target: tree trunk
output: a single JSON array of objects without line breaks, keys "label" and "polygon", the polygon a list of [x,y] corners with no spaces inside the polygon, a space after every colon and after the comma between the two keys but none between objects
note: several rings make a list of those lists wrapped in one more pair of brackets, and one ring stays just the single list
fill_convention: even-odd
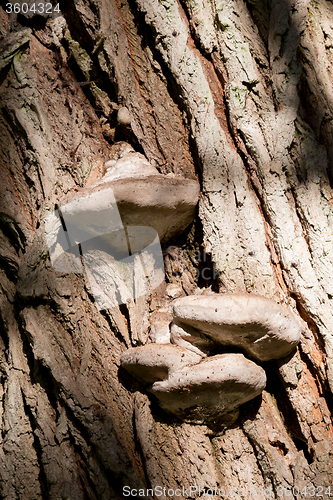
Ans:
[{"label": "tree trunk", "polygon": [[[324,0],[231,0],[66,0],[60,0],[60,12],[51,16],[0,12],[2,45],[1,82],[1,340],[1,382],[0,495],[4,500],[115,499],[127,497],[197,498],[216,489],[217,498],[276,498],[333,496],[332,424],[333,358],[333,236],[332,185],[333,180],[332,3]],[[304,323],[304,333],[296,353],[265,365],[268,382],[263,395],[242,406],[237,421],[213,432],[204,425],[187,424],[161,410],[140,384],[119,368],[121,353],[140,342],[138,330],[147,338],[147,317],[168,316],[173,297],[170,284],[178,285],[180,295],[213,292],[253,292],[273,299],[296,311]],[[139,306],[134,303],[99,311],[85,274],[60,272],[52,267],[45,238],[45,219],[65,194],[70,197],[103,176],[105,161],[116,157],[119,141],[127,141],[163,174],[171,173],[200,181],[201,192],[197,216],[191,228],[164,246],[166,281]],[[117,121],[117,109],[127,107],[131,125]]]}]

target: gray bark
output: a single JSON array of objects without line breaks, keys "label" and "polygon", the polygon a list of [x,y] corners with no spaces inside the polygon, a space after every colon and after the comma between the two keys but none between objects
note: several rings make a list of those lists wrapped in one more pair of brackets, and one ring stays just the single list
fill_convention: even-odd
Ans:
[{"label": "gray bark", "polygon": [[[225,491],[219,498],[290,498],[291,490],[303,492],[302,498],[333,495],[332,425],[333,357],[333,238],[332,183],[333,176],[332,3],[324,0],[271,1],[173,0],[69,0],[60,3],[61,15],[53,18],[7,14],[0,8],[0,29],[3,59],[0,69],[1,97],[1,230],[0,273],[1,299],[0,497],[7,500],[123,499],[123,488],[167,488],[161,498],[198,498],[198,492],[176,494],[169,490],[196,487]],[[148,317],[166,326],[175,288],[183,295],[201,291],[254,292],[290,306],[303,319],[306,331],[295,354],[265,366],[269,383],[261,396],[241,407],[238,419],[215,432],[202,425],[185,424],[161,410],[140,385],[118,368],[121,354],[130,346],[148,339]],[[144,301],[99,312],[86,275],[61,273],[51,266],[42,222],[64,195],[70,196],[102,176],[105,161],[116,157],[118,141],[128,141],[161,172],[199,179],[201,187],[198,215],[191,229],[165,247],[166,282]],[[119,106],[128,108],[131,126],[116,123]],[[218,272],[214,279],[205,279],[196,268]],[[197,265],[189,257],[201,254]]]}]

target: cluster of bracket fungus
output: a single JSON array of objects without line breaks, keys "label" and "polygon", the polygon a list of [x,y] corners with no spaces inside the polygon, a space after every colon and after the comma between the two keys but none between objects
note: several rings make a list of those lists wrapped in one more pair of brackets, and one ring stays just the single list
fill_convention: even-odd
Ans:
[{"label": "cluster of bracket fungus", "polygon": [[213,356],[204,359],[198,363],[173,371],[167,380],[155,382],[149,391],[158,398],[162,408],[185,420],[200,424],[214,421],[224,414],[230,412],[246,402],[259,395],[265,387],[266,383],[265,371],[255,363],[247,359],[241,354],[230,353]]},{"label": "cluster of bracket fungus", "polygon": [[[279,305],[270,299],[250,294],[214,294],[203,296],[186,296],[175,301],[173,307],[173,320],[170,330],[171,344],[152,343],[129,349],[120,358],[123,367],[148,386],[148,390],[155,395],[163,409],[187,421],[198,423],[214,422],[260,394],[266,385],[265,370],[254,361],[262,362],[287,356],[300,340],[301,326],[297,318],[287,307]],[[106,253],[105,248],[113,248],[115,252],[110,254],[117,260],[120,253],[126,265],[126,274],[133,263],[135,287],[144,289],[137,275],[138,261],[133,253],[152,249],[157,241],[166,241],[186,228],[193,220],[199,196],[199,182],[172,175],[162,175],[140,154],[128,148],[117,161],[106,162],[107,171],[102,179],[73,196],[65,198],[61,206],[61,216],[67,228],[67,234],[54,237],[52,226],[49,236],[55,240],[53,247],[71,247],[79,242],[86,263],[96,275],[108,278],[107,266],[114,265],[112,259],[103,263],[98,259],[99,251]],[[209,355],[216,352],[216,346],[226,346],[239,352]],[[148,256],[152,262],[162,257],[161,252],[151,250]],[[89,261],[90,246],[97,245],[98,249]],[[144,279],[147,273],[143,266],[142,275]],[[139,297],[136,289],[132,297]],[[161,281],[155,280],[156,287]],[[59,229],[59,219],[55,225]]]},{"label": "cluster of bracket fungus", "polygon": [[[148,390],[157,397],[162,408],[186,421],[209,424],[260,394],[265,387],[266,381],[265,370],[254,361],[266,361],[283,357],[290,353],[300,340],[302,327],[296,316],[285,306],[276,304],[273,300],[253,294],[215,294],[203,296],[186,296],[175,301],[173,307],[174,320],[171,326],[171,340],[173,344],[152,344],[130,349],[123,354],[121,360],[122,366],[139,379],[149,385]],[[236,348],[246,353],[226,353],[209,356],[210,351],[218,345]]]}]

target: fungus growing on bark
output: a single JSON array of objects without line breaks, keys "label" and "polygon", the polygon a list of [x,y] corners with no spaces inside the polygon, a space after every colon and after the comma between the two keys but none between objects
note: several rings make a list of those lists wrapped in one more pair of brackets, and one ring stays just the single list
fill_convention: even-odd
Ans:
[{"label": "fungus growing on bark", "polygon": [[214,347],[215,343],[202,334],[194,328],[188,325],[183,324],[175,318],[174,318],[170,326],[170,339],[173,344],[180,346],[199,355],[203,357],[209,354],[210,350]]},{"label": "fungus growing on bark", "polygon": [[266,386],[266,374],[262,368],[242,355],[233,353],[213,356],[205,359],[194,365],[188,366],[172,372],[167,380],[155,382],[149,391],[156,396],[162,408],[186,421],[201,424],[213,422],[223,414],[228,413],[237,408],[242,404],[258,396]]},{"label": "fungus growing on bark", "polygon": [[226,354],[218,355],[202,360],[200,356],[181,347],[170,344],[150,344],[130,349],[121,356],[121,365],[136,378],[150,387],[148,390],[158,398],[161,408],[187,421],[200,424],[215,420],[224,414],[230,412],[246,402],[259,395],[265,387],[266,381],[265,371],[253,362],[247,359],[241,354]]},{"label": "fungus growing on bark", "polygon": [[117,230],[119,225],[119,220],[110,219],[112,206],[117,207],[121,220],[121,226],[144,226],[153,228],[157,231],[160,241],[166,241],[176,234],[182,232],[193,220],[199,196],[199,183],[195,180],[160,174],[140,153],[130,152],[119,159],[100,181],[95,184],[83,189],[74,196],[67,196],[62,200],[63,214],[66,223],[87,232],[92,237]]},{"label": "fungus growing on bark", "polygon": [[266,361],[283,357],[290,353],[299,342],[302,329],[300,322],[294,314],[288,307],[277,304],[273,300],[253,294],[221,294],[201,296],[189,296],[176,300],[173,306],[173,313],[175,321],[171,328],[171,342],[203,355],[208,354],[211,343],[234,346],[242,350],[250,357],[259,361]]},{"label": "fungus growing on bark", "polygon": [[138,378],[152,385],[148,390],[157,397],[162,408],[186,421],[208,425],[219,420],[222,415],[228,414],[244,403],[259,395],[265,387],[266,377],[264,369],[240,353],[228,353],[202,358],[208,354],[212,346],[225,345],[242,349],[248,355],[258,361],[264,361],[280,358],[288,354],[299,341],[302,328],[298,318],[285,306],[276,304],[273,300],[253,294],[217,294],[202,296],[189,296],[176,300],[173,307],[174,320],[171,326],[171,341],[179,346],[179,351],[175,350],[176,345],[152,344],[132,349],[124,353],[121,359],[122,366]]},{"label": "fungus growing on bark", "polygon": [[199,362],[201,358],[199,355],[177,346],[170,344],[156,344],[152,343],[146,345],[128,349],[121,357],[121,363],[123,367],[134,376],[146,384],[150,385],[157,381],[162,381],[168,378],[174,371],[186,366]]},{"label": "fungus growing on bark", "polygon": [[170,175],[162,175],[140,154],[123,144],[121,149],[125,152],[117,161],[108,163],[108,168],[103,178],[74,194],[69,194],[61,200],[61,204],[45,223],[46,236],[52,264],[61,271],[76,272],[83,272],[82,261],[98,309],[112,308],[123,303],[135,303],[139,311],[138,299],[145,295],[149,295],[164,279],[163,255],[160,243],[183,231],[193,220],[199,195],[199,185],[197,181]]},{"label": "fungus growing on bark", "polygon": [[128,108],[124,107],[120,107],[117,113],[117,121],[119,125],[124,126],[129,126],[131,123],[131,119],[130,114]]}]

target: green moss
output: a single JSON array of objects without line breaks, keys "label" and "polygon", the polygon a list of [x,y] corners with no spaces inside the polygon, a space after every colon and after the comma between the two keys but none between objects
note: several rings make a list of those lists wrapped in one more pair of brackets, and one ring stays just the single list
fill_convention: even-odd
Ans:
[{"label": "green moss", "polygon": [[90,77],[90,73],[92,69],[93,65],[92,61],[87,52],[81,47],[79,43],[68,36],[67,39],[70,50],[75,60],[85,77],[88,81]]},{"label": "green moss", "polygon": [[6,38],[6,43],[2,43],[2,47],[0,61],[0,71],[9,64],[11,63],[14,56],[21,52],[25,51],[30,40],[32,31],[28,28],[17,33],[12,33]]},{"label": "green moss", "polygon": [[244,107],[245,105],[246,89],[241,87],[235,86],[236,87],[232,87],[232,93],[233,97],[237,100],[240,106],[240,107]]},{"label": "green moss", "polygon": [[198,2],[195,0],[189,0],[187,3],[189,8],[193,9],[194,10],[198,10],[200,6],[199,2]]},{"label": "green moss", "polygon": [[32,85],[28,82],[30,82],[30,78],[28,76],[26,71],[27,67],[26,58],[26,54],[23,52],[18,52],[13,58],[13,65],[16,77],[19,83],[23,86],[32,88]]},{"label": "green moss", "polygon": [[169,1],[171,0],[160,0],[161,5],[163,5],[167,10],[171,9],[171,8],[173,4],[173,3]]}]

